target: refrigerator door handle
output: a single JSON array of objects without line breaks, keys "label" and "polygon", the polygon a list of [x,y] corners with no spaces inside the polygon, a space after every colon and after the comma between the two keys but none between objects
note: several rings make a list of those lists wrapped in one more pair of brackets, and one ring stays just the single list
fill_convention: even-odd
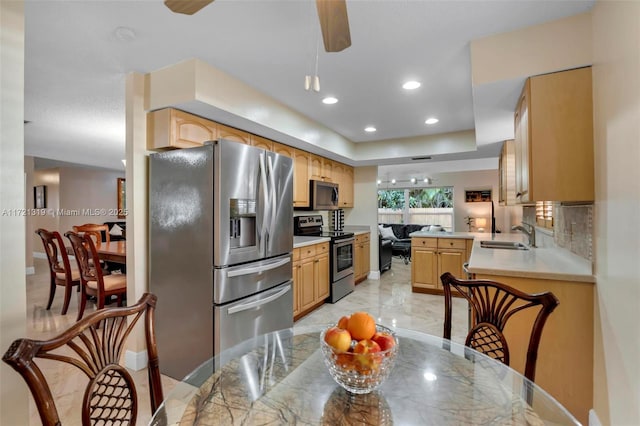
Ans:
[{"label": "refrigerator door handle", "polygon": [[267,174],[265,159],[266,152],[262,151],[259,155],[260,179],[264,197],[264,204],[262,208],[263,213],[262,218],[262,225],[258,235],[259,241],[259,250],[262,257],[266,256],[266,244],[268,228],[267,227],[268,217],[269,195],[268,190],[269,190],[266,173]]},{"label": "refrigerator door handle", "polygon": [[[273,164],[272,157],[268,155],[268,165],[270,185],[270,199],[271,215],[270,222],[268,230],[268,235],[275,231],[277,214],[277,190],[276,186],[274,169]],[[269,250],[271,250],[271,242],[269,238]]]},{"label": "refrigerator door handle", "polygon": [[288,256],[286,259],[282,259],[278,261],[269,264],[235,270],[227,271],[227,277],[231,278],[239,276],[265,272],[274,269],[278,268],[290,262],[290,258]]},{"label": "refrigerator door handle", "polygon": [[279,298],[291,290],[291,286],[290,284],[278,291],[278,292],[263,299],[231,307],[227,311],[229,315],[233,314],[254,308],[258,307],[271,302]]}]

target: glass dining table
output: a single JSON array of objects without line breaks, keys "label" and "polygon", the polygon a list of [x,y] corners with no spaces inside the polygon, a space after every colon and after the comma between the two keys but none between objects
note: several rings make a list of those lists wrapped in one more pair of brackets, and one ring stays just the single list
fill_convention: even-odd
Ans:
[{"label": "glass dining table", "polygon": [[150,424],[156,425],[399,425],[579,425],[572,415],[545,391],[509,367],[462,345],[434,336],[411,330],[394,328],[399,344],[399,351],[391,374],[379,388],[368,394],[360,395],[350,394],[334,381],[324,363],[319,338],[323,325],[284,330],[260,336],[221,353],[200,366],[174,388],[154,415]]}]

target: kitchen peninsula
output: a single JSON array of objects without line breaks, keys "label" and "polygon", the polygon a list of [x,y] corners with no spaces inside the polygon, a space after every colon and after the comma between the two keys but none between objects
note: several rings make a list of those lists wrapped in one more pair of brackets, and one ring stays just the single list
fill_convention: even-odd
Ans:
[{"label": "kitchen peninsula", "polygon": [[[594,296],[595,282],[591,262],[576,255],[563,248],[553,247],[542,247],[525,250],[511,250],[484,248],[480,246],[480,240],[492,239],[488,233],[474,239],[468,269],[478,279],[486,279],[500,282],[529,293],[551,291],[561,302],[546,322],[539,349],[535,382],[552,395],[584,424],[588,424],[588,412],[592,405],[593,393]],[[511,349],[511,367],[523,373],[527,340],[535,312],[522,312],[511,319],[505,333]],[[524,241],[521,234],[495,234],[495,240]]]}]

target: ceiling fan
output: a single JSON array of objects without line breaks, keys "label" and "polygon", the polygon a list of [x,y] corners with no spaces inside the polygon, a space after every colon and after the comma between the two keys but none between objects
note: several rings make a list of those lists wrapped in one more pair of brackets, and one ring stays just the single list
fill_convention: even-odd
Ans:
[{"label": "ceiling fan", "polygon": [[[345,49],[351,45],[350,33],[346,5],[346,0],[316,0],[316,5],[323,37],[324,46],[327,52],[339,52]],[[192,15],[215,0],[164,0],[164,4],[173,12],[183,14]]]}]

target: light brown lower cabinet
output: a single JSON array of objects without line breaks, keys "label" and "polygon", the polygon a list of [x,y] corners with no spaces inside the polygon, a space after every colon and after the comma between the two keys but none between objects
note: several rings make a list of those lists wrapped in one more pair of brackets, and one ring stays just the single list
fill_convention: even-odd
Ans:
[{"label": "light brown lower cabinet", "polygon": [[445,272],[450,272],[457,278],[467,278],[464,269],[464,264],[468,259],[470,253],[468,241],[472,240],[457,238],[417,237],[412,239],[411,246],[411,269],[412,291],[417,292],[443,294],[443,288],[439,277]]},{"label": "light brown lower cabinet", "polygon": [[293,315],[295,320],[308,313],[324,303],[325,299],[329,296],[329,243],[327,242],[294,249],[293,256],[293,295],[294,299],[293,306]]},{"label": "light brown lower cabinet", "polygon": [[[482,274],[477,274],[476,279],[486,279],[503,283],[528,293],[537,293],[550,291],[559,299],[559,304],[547,319],[541,337],[536,366],[535,383],[556,399],[566,408],[583,424],[588,424],[589,412],[593,402],[594,378],[593,374],[594,354],[594,300],[595,284],[588,282],[581,282]],[[527,310],[513,316],[505,329],[505,335],[510,351],[510,366],[523,375],[529,335],[537,311]]]},{"label": "light brown lower cabinet", "polygon": [[354,279],[356,284],[357,284],[367,279],[370,268],[370,232],[365,234],[360,234],[355,236],[354,251]]}]

